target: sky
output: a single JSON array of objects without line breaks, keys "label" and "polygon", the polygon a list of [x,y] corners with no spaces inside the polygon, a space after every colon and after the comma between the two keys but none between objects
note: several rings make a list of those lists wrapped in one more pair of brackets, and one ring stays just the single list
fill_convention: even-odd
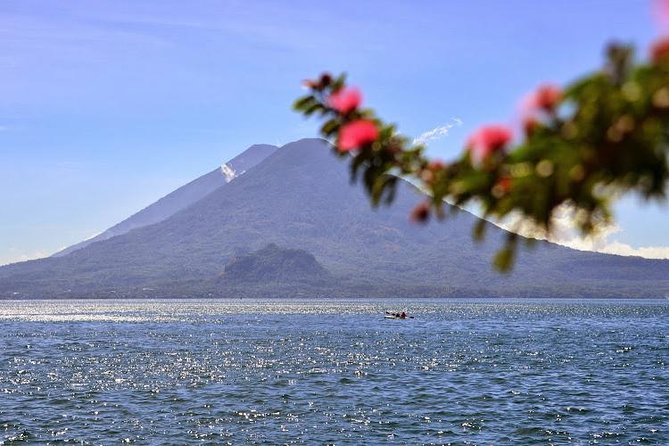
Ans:
[{"label": "sky", "polygon": [[[300,138],[317,136],[317,125],[290,110],[293,100],[303,93],[300,82],[324,71],[348,73],[350,82],[363,90],[366,105],[374,107],[382,118],[397,123],[402,134],[427,140],[429,155],[447,160],[458,155],[467,136],[483,123],[513,123],[522,97],[545,81],[563,84],[600,67],[604,46],[612,40],[636,44],[642,57],[659,32],[653,21],[649,0],[564,0],[559,2],[530,0],[430,1],[297,1],[67,0],[1,0],[0,11],[0,264],[42,257],[97,234],[256,143],[283,144]],[[643,203],[631,196],[616,206],[617,223],[596,240],[579,240],[563,230],[557,240],[584,249],[669,258],[668,207],[666,203]]]}]

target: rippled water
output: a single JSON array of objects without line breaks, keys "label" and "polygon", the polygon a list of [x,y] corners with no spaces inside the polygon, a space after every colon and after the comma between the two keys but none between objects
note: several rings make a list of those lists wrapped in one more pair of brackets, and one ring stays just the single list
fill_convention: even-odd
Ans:
[{"label": "rippled water", "polygon": [[[244,301],[78,301],[0,302],[0,444],[121,444],[460,444],[467,445],[542,444],[669,444],[669,301],[461,301],[450,300]],[[382,311],[407,309],[416,317],[409,320],[383,320]]]}]

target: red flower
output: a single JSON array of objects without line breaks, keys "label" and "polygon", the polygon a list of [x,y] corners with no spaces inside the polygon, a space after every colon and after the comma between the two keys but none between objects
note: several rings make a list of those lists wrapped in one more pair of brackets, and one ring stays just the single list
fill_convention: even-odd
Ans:
[{"label": "red flower", "polygon": [[512,179],[508,176],[502,176],[490,191],[495,198],[500,199],[507,194],[508,194],[511,189],[512,185]]},{"label": "red flower", "polygon": [[340,129],[338,141],[338,150],[344,152],[352,150],[374,142],[379,137],[379,131],[376,124],[373,121],[361,119],[346,124]]},{"label": "red flower", "polygon": [[504,126],[498,125],[492,125],[481,128],[468,139],[466,147],[471,152],[475,159],[480,161],[488,158],[496,152],[503,150],[506,145],[512,140],[512,133],[510,129]]},{"label": "red flower", "polygon": [[497,184],[501,189],[502,191],[506,193],[510,191],[511,190],[512,182],[511,178],[508,176],[504,176],[499,179],[499,180]]},{"label": "red flower", "polygon": [[436,171],[444,169],[447,165],[441,160],[436,159],[431,161],[430,161],[427,166],[428,169],[432,171]]},{"label": "red flower", "polygon": [[664,37],[654,42],[651,47],[650,52],[650,56],[653,63],[657,64],[666,59],[669,55],[669,37]]},{"label": "red flower", "polygon": [[524,121],[522,126],[526,127],[524,123],[533,121],[538,124],[537,118],[545,118],[546,114],[552,114],[562,98],[563,93],[559,86],[552,84],[545,84],[540,86],[533,92],[524,97],[520,104],[520,118]]},{"label": "red flower", "polygon": [[359,90],[355,88],[343,88],[333,93],[329,98],[328,105],[342,114],[348,113],[356,109],[362,103],[362,96]]},{"label": "red flower", "polygon": [[562,90],[558,86],[550,84],[546,84],[539,87],[531,97],[531,105],[538,109],[541,109],[550,112],[552,111],[562,98]]}]

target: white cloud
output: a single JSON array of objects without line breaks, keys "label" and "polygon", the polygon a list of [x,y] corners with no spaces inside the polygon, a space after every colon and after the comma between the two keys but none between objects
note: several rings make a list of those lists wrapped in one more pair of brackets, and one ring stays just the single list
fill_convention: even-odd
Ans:
[{"label": "white cloud", "polygon": [[21,252],[15,248],[10,248],[8,255],[0,256],[0,266],[12,263],[20,262],[37,259],[48,257],[48,254],[42,251],[25,252]]},{"label": "white cloud", "polygon": [[413,140],[413,144],[419,144],[424,145],[428,143],[441,138],[447,135],[451,128],[462,125],[462,120],[458,118],[452,118],[449,122],[430,130],[423,133],[417,137]]},{"label": "white cloud", "polygon": [[622,229],[616,225],[609,225],[598,227],[593,235],[583,237],[578,231],[575,218],[573,212],[567,208],[562,208],[557,210],[552,222],[552,232],[548,234],[516,216],[507,219],[498,225],[503,228],[517,233],[526,237],[544,240],[574,249],[584,251],[589,251],[626,256],[636,256],[654,259],[669,259],[669,246],[657,246],[635,247],[615,239],[614,235],[622,233]]},{"label": "white cloud", "polygon": [[627,244],[617,241],[613,241],[605,246],[600,252],[615,254],[626,256],[637,256],[654,259],[669,259],[669,246],[655,246],[635,248]]}]

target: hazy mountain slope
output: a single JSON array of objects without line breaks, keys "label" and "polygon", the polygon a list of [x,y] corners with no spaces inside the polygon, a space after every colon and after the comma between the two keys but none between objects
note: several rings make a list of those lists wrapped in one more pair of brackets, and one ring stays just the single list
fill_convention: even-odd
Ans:
[{"label": "hazy mountain slope", "polygon": [[179,211],[189,206],[220,187],[228,183],[262,161],[268,156],[277,150],[276,146],[260,144],[252,146],[228,162],[216,169],[179,188],[140,211],[96,236],[69,247],[55,254],[54,257],[63,256],[96,242],[126,233],[137,228],[157,223],[164,220]]},{"label": "hazy mountain slope", "polygon": [[346,164],[334,158],[321,140],[302,140],[284,146],[240,178],[165,220],[89,246],[64,257],[15,264],[0,268],[0,297],[129,296],[155,295],[160,296],[250,296],[293,295],[301,290],[248,284],[243,287],[229,287],[217,280],[227,263],[238,253],[259,250],[272,242],[281,248],[300,249],[311,254],[335,278],[334,285],[308,289],[309,294],[348,296],[401,294],[405,295],[496,296],[657,296],[669,293],[669,262],[580,252],[541,242],[531,251],[523,250],[512,275],[503,276],[492,271],[490,261],[505,232],[490,224],[486,242],[479,245],[471,240],[471,230],[477,218],[465,212],[450,220],[425,226],[410,224],[407,215],[421,197],[409,184],[403,185],[393,206],[372,211],[360,185],[350,185]]}]

